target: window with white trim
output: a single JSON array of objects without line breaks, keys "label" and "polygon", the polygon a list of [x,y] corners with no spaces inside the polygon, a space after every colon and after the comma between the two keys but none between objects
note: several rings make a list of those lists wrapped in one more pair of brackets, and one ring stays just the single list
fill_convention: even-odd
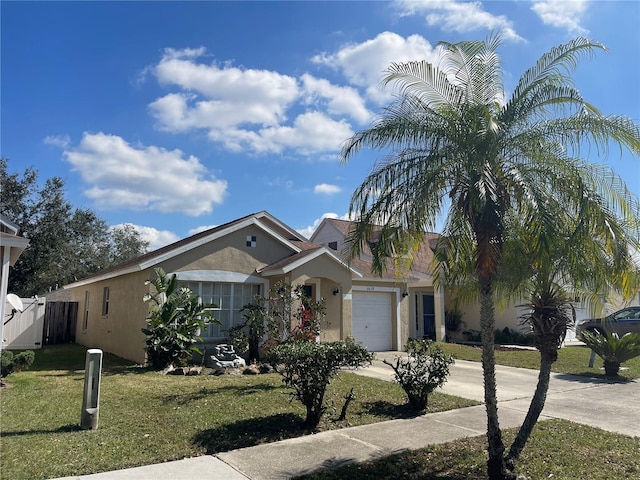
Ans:
[{"label": "window with white trim", "polygon": [[89,310],[90,292],[91,291],[87,290],[85,292],[84,310],[83,315],[83,319],[82,328],[85,332],[88,328]]},{"label": "window with white trim", "polygon": [[228,336],[227,329],[244,322],[240,311],[242,307],[254,301],[254,297],[261,294],[261,285],[257,284],[186,281],[179,281],[180,285],[188,288],[199,297],[201,304],[208,305],[216,305],[211,310],[215,319],[219,320],[220,324],[209,324],[201,334],[202,340],[219,340]]},{"label": "window with white trim", "polygon": [[103,292],[102,314],[103,317],[108,316],[109,312],[109,305],[110,287],[104,287]]}]

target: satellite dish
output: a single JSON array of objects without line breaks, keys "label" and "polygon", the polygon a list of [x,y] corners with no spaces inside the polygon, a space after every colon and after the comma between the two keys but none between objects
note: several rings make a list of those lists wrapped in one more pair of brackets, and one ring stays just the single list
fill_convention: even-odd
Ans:
[{"label": "satellite dish", "polygon": [[21,314],[24,310],[24,307],[22,301],[17,295],[9,293],[11,294],[7,294],[6,300],[9,302],[13,309],[19,311]]}]

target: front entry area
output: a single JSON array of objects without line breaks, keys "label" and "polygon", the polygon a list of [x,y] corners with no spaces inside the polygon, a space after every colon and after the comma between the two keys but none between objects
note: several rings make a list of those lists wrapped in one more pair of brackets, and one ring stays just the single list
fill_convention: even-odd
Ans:
[{"label": "front entry area", "polygon": [[432,340],[436,340],[435,311],[435,299],[433,293],[426,293],[418,292],[415,296],[415,322],[416,336]]},{"label": "front entry area", "polygon": [[392,294],[387,292],[373,292],[355,291],[353,295],[352,311],[353,333],[355,340],[362,343],[369,351],[388,351],[393,349],[392,317]]},{"label": "front entry area", "polygon": [[435,321],[435,307],[434,296],[430,294],[422,294],[422,312],[424,337],[432,340],[436,340]]}]

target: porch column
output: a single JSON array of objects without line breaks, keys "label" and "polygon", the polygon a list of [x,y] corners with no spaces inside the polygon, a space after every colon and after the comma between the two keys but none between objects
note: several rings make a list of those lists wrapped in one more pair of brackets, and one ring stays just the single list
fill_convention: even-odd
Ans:
[{"label": "porch column", "polygon": [[434,284],[434,300],[435,320],[436,340],[441,341],[445,341],[446,337],[445,316],[445,305],[444,290],[440,287],[436,287]]}]

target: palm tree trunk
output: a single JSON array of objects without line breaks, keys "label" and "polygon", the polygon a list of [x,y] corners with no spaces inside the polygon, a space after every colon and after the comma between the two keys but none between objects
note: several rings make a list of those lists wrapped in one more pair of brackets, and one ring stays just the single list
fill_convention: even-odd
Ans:
[{"label": "palm tree trunk", "polygon": [[481,307],[480,311],[482,346],[482,361],[484,385],[484,397],[487,416],[487,430],[488,452],[487,471],[489,480],[507,480],[515,478],[512,472],[507,469],[504,457],[505,448],[499,424],[497,402],[497,389],[495,371],[495,353],[494,346],[495,324],[493,297],[493,287],[491,278],[487,276],[480,276],[480,299]]},{"label": "palm tree trunk", "polygon": [[531,401],[530,406],[524,421],[518,433],[511,446],[506,460],[509,468],[513,470],[517,461],[529,438],[533,429],[537,422],[544,407],[549,387],[551,367],[553,363],[557,358],[557,350],[552,353],[541,351],[541,362],[537,386]]}]

